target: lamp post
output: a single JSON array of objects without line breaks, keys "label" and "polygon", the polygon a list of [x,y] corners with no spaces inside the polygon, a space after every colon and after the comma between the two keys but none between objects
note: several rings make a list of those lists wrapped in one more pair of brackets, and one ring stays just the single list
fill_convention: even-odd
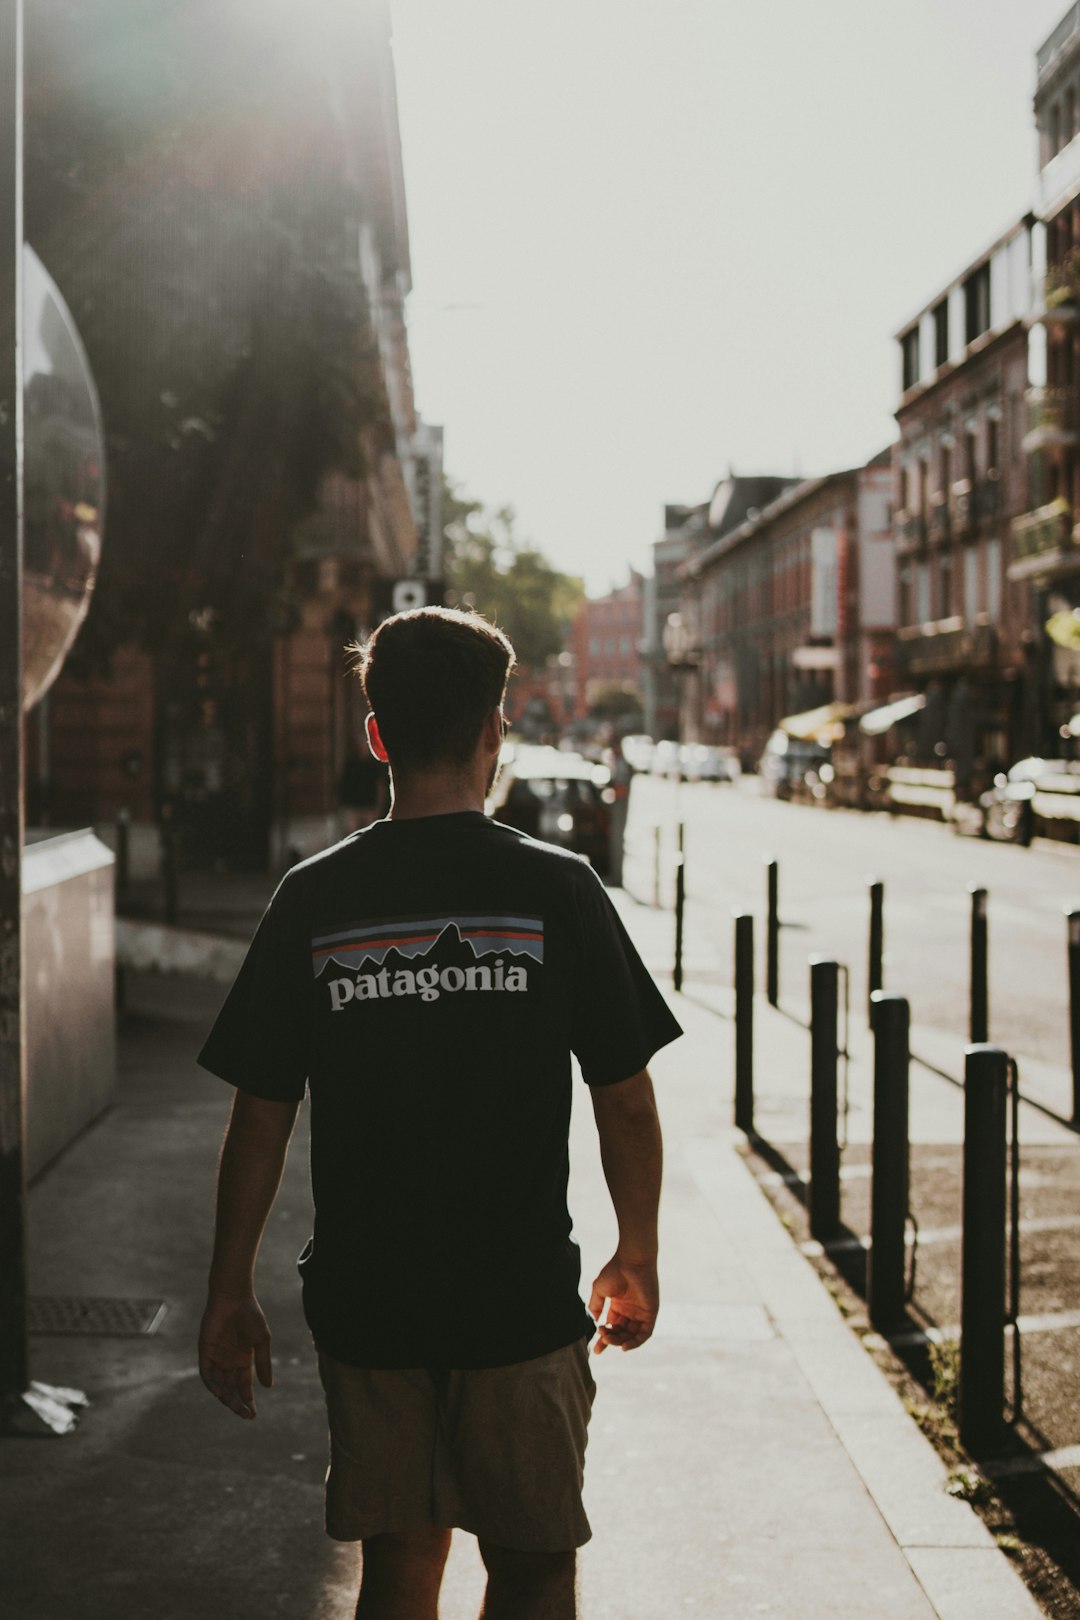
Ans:
[{"label": "lamp post", "polygon": [[5,1425],[28,1385],[26,1277],[24,1129],[25,1113],[25,1038],[22,983],[23,705],[22,646],[23,489],[22,328],[22,0],[0,0],[0,733],[0,1399]]}]

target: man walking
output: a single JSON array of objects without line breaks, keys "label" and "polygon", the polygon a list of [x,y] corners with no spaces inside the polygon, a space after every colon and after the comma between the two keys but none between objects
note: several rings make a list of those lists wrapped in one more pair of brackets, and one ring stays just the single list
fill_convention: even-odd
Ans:
[{"label": "man walking", "polygon": [[[358,1620],[433,1620],[452,1527],[476,1534],[489,1578],[482,1620],[573,1620],[576,1550],[591,1534],[580,1500],[586,1432],[594,1390],[586,1347],[635,1349],[651,1335],[658,1308],[656,1224],[661,1162],[660,1132],[646,1063],[680,1032],[587,862],[488,820],[482,808],[497,771],[512,646],[478,615],[425,608],[384,621],[359,656],[372,751],[391,766],[390,816],[291,870],[277,890],[199,1061],[237,1088],[220,1161],[214,1249],[199,1366],[207,1388],[240,1417],[254,1418],[253,1377],[271,1383],[270,1335],[253,1289],[256,1256],[304,1089],[310,1093],[314,1231],[300,1258],[305,1314],[317,1347],[331,1430],[325,1525],[331,1537],[363,1543]],[[587,1312],[578,1293],[580,1265],[566,1204],[572,1051],[589,1089],[619,1233],[617,1250],[595,1279]]]}]

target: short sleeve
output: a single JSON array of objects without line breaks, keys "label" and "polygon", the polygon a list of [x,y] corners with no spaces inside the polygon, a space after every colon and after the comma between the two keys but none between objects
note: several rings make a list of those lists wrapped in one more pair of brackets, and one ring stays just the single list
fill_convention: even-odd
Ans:
[{"label": "short sleeve", "polygon": [[595,1087],[624,1081],[645,1068],[654,1053],[683,1032],[645,966],[600,881],[590,870],[578,894],[581,954],[576,988],[571,1043],[586,1082]]},{"label": "short sleeve", "polygon": [[199,1065],[235,1087],[270,1101],[302,1100],[306,1086],[310,1041],[311,977],[310,960],[298,912],[286,877],[280,884],[259,925],[243,963],[198,1058]]}]

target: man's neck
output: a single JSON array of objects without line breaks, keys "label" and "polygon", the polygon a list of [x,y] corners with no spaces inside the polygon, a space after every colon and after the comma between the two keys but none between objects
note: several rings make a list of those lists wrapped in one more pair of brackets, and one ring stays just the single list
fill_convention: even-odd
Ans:
[{"label": "man's neck", "polygon": [[415,772],[402,776],[392,774],[392,794],[389,820],[403,820],[472,811],[484,812],[484,779],[461,773]]}]

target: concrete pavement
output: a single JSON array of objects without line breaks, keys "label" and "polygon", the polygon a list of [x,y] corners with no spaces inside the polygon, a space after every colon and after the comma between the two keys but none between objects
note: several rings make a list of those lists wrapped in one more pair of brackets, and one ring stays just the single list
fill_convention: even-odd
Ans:
[{"label": "concrete pavement", "polygon": [[[668,1150],[662,1225],[664,1305],[655,1340],[641,1352],[597,1358],[598,1399],[589,1449],[586,1499],[596,1535],[580,1559],[583,1620],[656,1620],[675,1615],[853,1620],[1017,1620],[1040,1612],[971,1509],[944,1493],[945,1471],[793,1245],[737,1154],[731,1127],[731,1029],[722,1008],[673,997],[687,1036],[654,1061]],[[189,938],[180,953],[188,971],[164,976],[129,971],[121,1045],[121,1100],[40,1178],[32,1193],[31,1274],[34,1295],[161,1299],[169,1307],[156,1333],[141,1337],[44,1336],[33,1340],[33,1376],[86,1389],[92,1403],[74,1434],[59,1440],[6,1440],[0,1447],[4,1608],[17,1620],[200,1620],[205,1617],[347,1620],[355,1598],[355,1556],[321,1534],[324,1421],[293,1268],[310,1217],[302,1123],[264,1245],[258,1290],[275,1332],[276,1388],[259,1396],[259,1420],[243,1426],[205,1394],[195,1372],[194,1340],[204,1287],[215,1158],[230,1093],[195,1067],[194,1055],[222,988],[192,973],[200,959]],[[614,1234],[585,1089],[578,1088],[573,1129],[571,1202],[588,1278],[609,1254]],[[777,1014],[759,1020],[758,1065],[796,1100],[795,1067],[805,1096],[805,1031]],[[475,1620],[483,1578],[471,1539],[457,1535],[448,1570],[442,1620]],[[650,965],[666,968],[670,919],[616,896]]]}]

